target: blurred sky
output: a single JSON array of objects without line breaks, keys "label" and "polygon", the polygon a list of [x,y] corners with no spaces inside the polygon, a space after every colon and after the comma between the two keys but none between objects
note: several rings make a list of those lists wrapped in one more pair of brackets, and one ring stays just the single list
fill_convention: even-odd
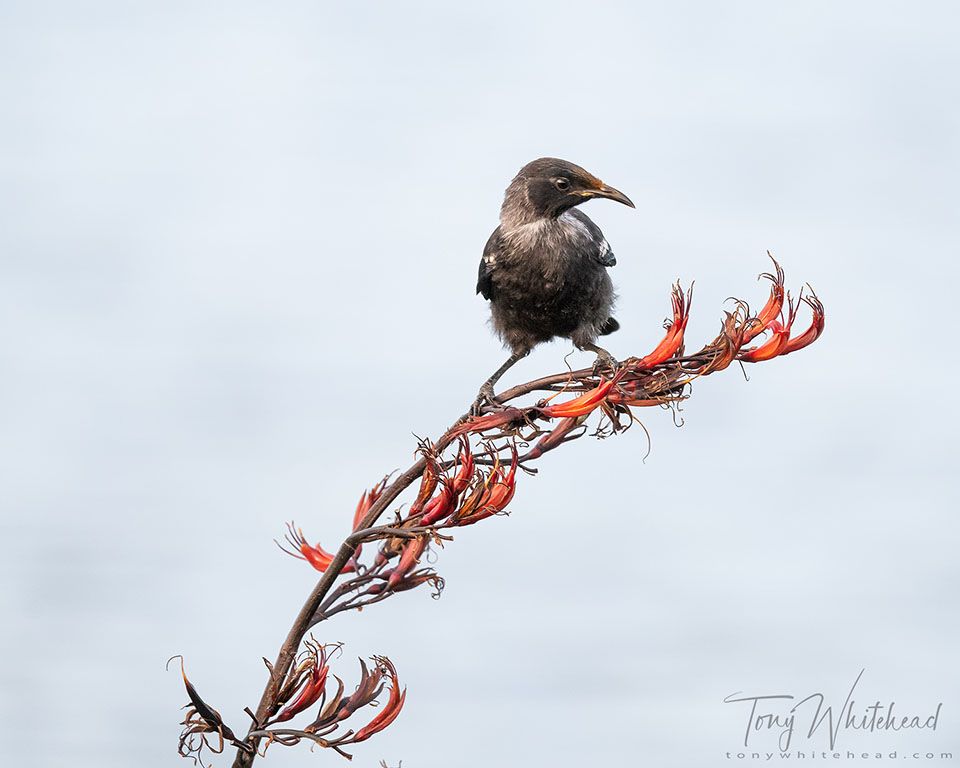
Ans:
[{"label": "blurred sky", "polygon": [[[510,515],[461,532],[435,563],[449,585],[439,603],[416,591],[322,627],[320,639],[347,643],[337,671],[352,682],[358,655],[390,654],[409,688],[405,711],[391,728],[356,749],[356,765],[412,768],[552,765],[725,766],[742,741],[746,710],[722,702],[733,692],[845,695],[860,669],[863,702],[895,700],[904,714],[944,705],[937,731],[847,735],[840,745],[880,752],[951,749],[960,763],[960,644],[955,323],[960,158],[959,11],[954,2],[399,3],[13,2],[0,3],[0,585],[0,733],[9,765],[174,766],[183,686],[164,660],[182,652],[194,684],[238,731],[265,683],[261,656],[272,658],[315,577],[272,544],[290,518],[330,547],[345,536],[358,495],[387,472],[411,463],[416,435],[439,435],[504,357],[474,289],[477,263],[508,181],[526,161],[547,154],[573,160],[633,197],[638,211],[600,201],[585,206],[614,246],[621,329],[608,346],[621,360],[658,342],[672,280],[697,281],[689,345],[713,338],[726,296],[763,302],[767,248],[783,263],[793,291],[809,280],[827,305],[827,334],[805,353],[698,381],[679,430],[665,411],[642,413],[653,451],[639,428],[600,444],[586,438],[545,459],[538,478],[522,480]],[[503,384],[562,370],[569,343],[553,342],[516,366]],[[270,750],[271,766],[344,763],[305,748]]]}]

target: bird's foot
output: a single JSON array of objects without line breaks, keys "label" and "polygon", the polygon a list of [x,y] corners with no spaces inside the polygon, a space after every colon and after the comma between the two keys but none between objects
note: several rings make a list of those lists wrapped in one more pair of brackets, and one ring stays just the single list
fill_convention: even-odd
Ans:
[{"label": "bird's foot", "polygon": [[502,404],[496,399],[493,384],[487,381],[480,389],[477,397],[470,409],[470,415],[475,416],[480,416],[485,404],[489,404],[495,408],[503,408]]},{"label": "bird's foot", "polygon": [[615,372],[619,365],[618,361],[608,352],[602,349],[599,349],[593,368],[593,371],[595,375],[599,374],[604,368],[609,369],[611,373]]}]

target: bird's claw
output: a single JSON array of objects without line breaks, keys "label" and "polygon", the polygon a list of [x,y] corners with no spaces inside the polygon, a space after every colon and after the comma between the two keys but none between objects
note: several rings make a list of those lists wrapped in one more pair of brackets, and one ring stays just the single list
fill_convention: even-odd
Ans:
[{"label": "bird's claw", "polygon": [[502,405],[495,397],[493,385],[488,382],[481,387],[477,397],[470,409],[470,416],[480,416],[485,404],[489,404],[495,408],[502,408]]},{"label": "bird's claw", "polygon": [[619,366],[618,361],[609,353],[605,351],[597,352],[596,360],[593,367],[593,374],[598,375],[603,369],[609,369],[612,374]]}]

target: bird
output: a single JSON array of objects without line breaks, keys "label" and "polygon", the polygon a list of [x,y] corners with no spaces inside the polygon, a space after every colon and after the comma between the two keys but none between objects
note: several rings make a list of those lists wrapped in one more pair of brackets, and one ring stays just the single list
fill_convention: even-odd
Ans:
[{"label": "bird", "polygon": [[612,314],[615,292],[607,270],[616,264],[614,253],[599,227],[576,206],[592,198],[605,198],[636,208],[624,193],[607,185],[581,167],[562,159],[546,157],[531,161],[520,170],[506,189],[500,213],[500,223],[487,240],[479,266],[476,292],[490,303],[492,328],[511,353],[506,361],[482,386],[472,409],[478,414],[484,402],[497,406],[494,387],[503,374],[537,345],[557,337],[570,338],[577,348],[596,353],[595,370],[617,367],[615,357],[594,342],[620,328]]}]

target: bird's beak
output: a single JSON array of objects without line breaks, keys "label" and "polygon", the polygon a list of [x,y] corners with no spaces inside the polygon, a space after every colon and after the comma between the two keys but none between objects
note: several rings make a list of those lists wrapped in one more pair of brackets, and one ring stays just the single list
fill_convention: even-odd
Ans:
[{"label": "bird's beak", "polygon": [[625,194],[614,188],[601,183],[598,187],[583,192],[582,194],[587,197],[597,197],[610,199],[619,202],[632,208],[637,208],[634,204]]}]

